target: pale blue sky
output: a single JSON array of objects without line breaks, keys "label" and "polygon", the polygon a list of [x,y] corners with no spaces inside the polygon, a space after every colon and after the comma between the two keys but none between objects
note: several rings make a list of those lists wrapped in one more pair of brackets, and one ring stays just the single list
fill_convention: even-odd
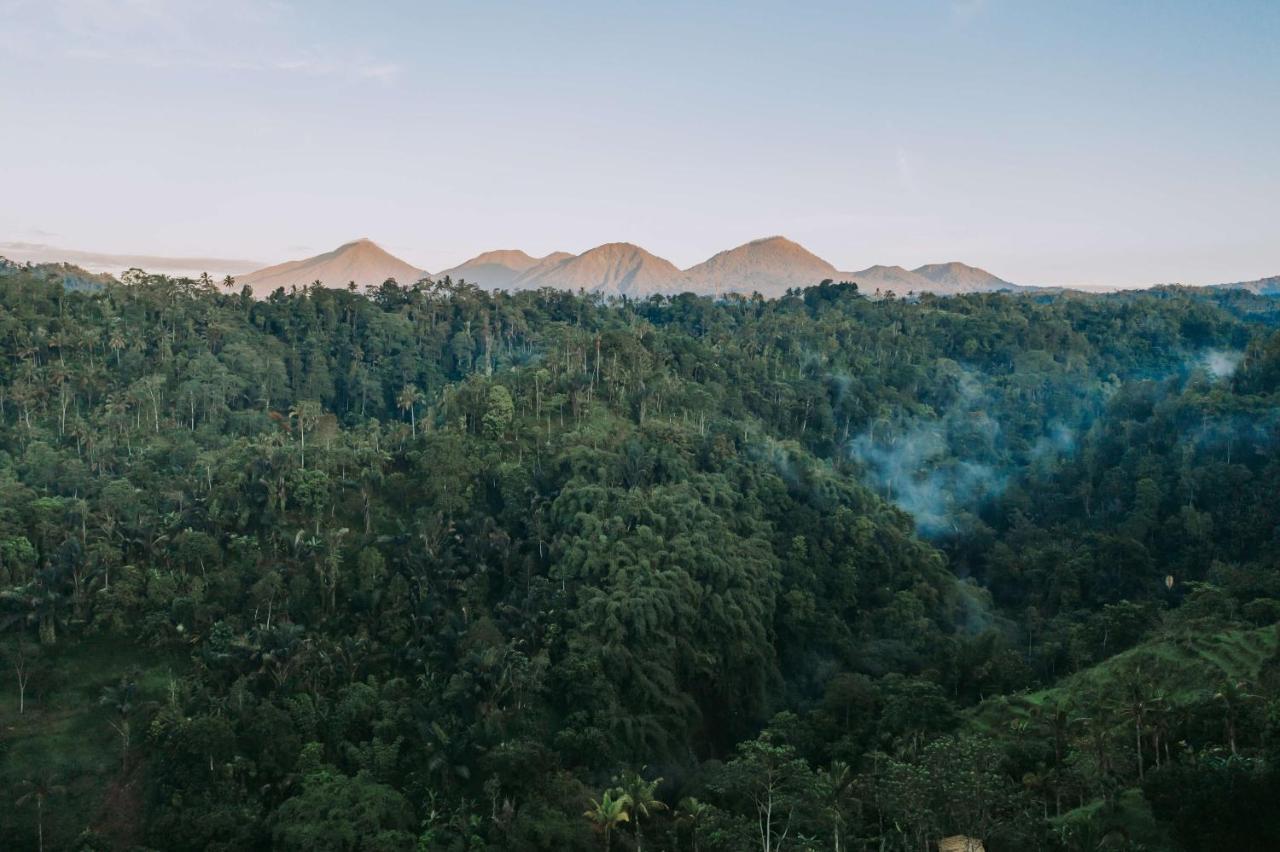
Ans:
[{"label": "pale blue sky", "polygon": [[1015,2],[1011,0],[774,3],[566,2],[191,2],[187,0],[0,0],[1,241],[28,241],[96,251],[243,257],[272,262],[318,252],[366,235],[413,263],[435,271],[488,248],[580,251],[605,241],[630,240],[685,267],[754,237],[784,233],[844,269],[959,259],[1019,282],[1131,284],[1241,280],[1280,272],[1280,2]]}]

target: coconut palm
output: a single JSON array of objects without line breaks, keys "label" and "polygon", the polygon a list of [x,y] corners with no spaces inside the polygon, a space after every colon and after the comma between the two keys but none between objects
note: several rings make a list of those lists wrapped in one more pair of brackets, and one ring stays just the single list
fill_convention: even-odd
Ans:
[{"label": "coconut palm", "polygon": [[406,384],[397,396],[397,406],[410,415],[412,436],[416,438],[416,407],[422,400],[423,396],[421,390],[414,385]]},{"label": "coconut palm", "polygon": [[305,447],[306,431],[308,426],[314,425],[322,412],[319,402],[311,400],[299,400],[289,409],[289,416],[291,420],[297,419],[300,438],[300,466],[305,470]]},{"label": "coconut palm", "polygon": [[65,793],[66,787],[56,784],[51,774],[46,774],[35,779],[28,779],[21,782],[21,787],[25,792],[14,802],[17,806],[21,807],[33,802],[36,804],[37,816],[38,849],[43,852],[43,812],[46,801],[53,797]]},{"label": "coconut palm", "polygon": [[634,819],[637,852],[643,852],[643,841],[641,820],[648,817],[655,812],[667,810],[668,806],[654,795],[663,779],[659,777],[651,781],[647,781],[638,773],[628,770],[620,779],[618,790],[630,803],[630,812]]},{"label": "coconut palm", "polygon": [[127,341],[122,331],[118,327],[111,332],[108,343],[108,347],[112,350],[116,357],[118,368],[120,365],[120,353],[127,345]]},{"label": "coconut palm", "polygon": [[693,797],[687,797],[679,802],[679,808],[676,813],[677,823],[689,829],[692,852],[698,852],[698,829],[705,821],[711,810],[711,806]]},{"label": "coconut palm", "polygon": [[602,832],[605,852],[609,852],[611,845],[611,836],[614,828],[630,819],[628,809],[631,803],[626,794],[616,790],[606,790],[598,801],[592,799],[590,808],[583,815],[593,823],[598,831]]},{"label": "coconut palm", "polygon": [[127,768],[132,731],[131,720],[134,712],[137,708],[138,690],[136,679],[130,676],[123,676],[116,685],[104,687],[99,700],[100,704],[113,710],[116,717],[109,720],[111,727],[121,737],[122,759],[122,767]]},{"label": "coconut palm", "polygon": [[1214,696],[1215,701],[1221,702],[1224,712],[1224,729],[1232,755],[1238,754],[1237,745],[1237,733],[1239,720],[1245,704],[1260,698],[1248,691],[1248,684],[1242,680],[1229,680],[1223,682]]},{"label": "coconut palm", "polygon": [[825,810],[832,821],[833,843],[834,852],[840,852],[844,845],[842,841],[846,808],[852,796],[854,775],[850,766],[842,760],[833,760],[828,770],[820,771],[819,776],[826,797]]}]

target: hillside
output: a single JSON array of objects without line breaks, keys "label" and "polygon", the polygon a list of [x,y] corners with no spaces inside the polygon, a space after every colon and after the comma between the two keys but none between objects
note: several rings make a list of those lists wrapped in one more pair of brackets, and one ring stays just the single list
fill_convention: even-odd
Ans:
[{"label": "hillside", "polygon": [[704,262],[686,270],[683,285],[697,293],[715,295],[731,292],[749,293],[757,292],[767,297],[777,297],[790,288],[811,286],[838,274],[834,266],[784,237],[776,236],[755,240],[735,248],[718,253]]},{"label": "hillside", "polygon": [[495,250],[482,253],[456,266],[442,271],[433,276],[437,280],[448,277],[454,280],[464,280],[488,289],[505,289],[511,287],[518,277],[536,267],[552,265],[573,256],[565,252],[554,252],[541,258],[535,258],[520,250]]},{"label": "hillside", "polygon": [[950,262],[939,264],[928,264],[912,270],[914,274],[927,279],[935,285],[950,293],[995,291],[1015,289],[1017,285],[1012,284],[982,269],[958,262]]},{"label": "hillside", "polygon": [[510,282],[513,289],[534,289],[546,287],[605,294],[641,297],[674,291],[682,278],[680,270],[668,261],[629,243],[609,243],[592,249],[579,255],[539,264]]},{"label": "hillside", "polygon": [[427,274],[387,252],[369,239],[360,239],[345,244],[331,251],[309,258],[281,263],[237,277],[237,284],[250,287],[255,296],[263,297],[280,288],[304,287],[318,281],[324,286],[332,288],[346,287],[353,281],[358,288],[374,287],[391,278],[402,284],[410,284]]},{"label": "hillside", "polygon": [[898,296],[903,296],[913,293],[936,292],[945,293],[954,293],[954,288],[948,284],[938,284],[920,274],[907,270],[900,266],[875,265],[857,272],[839,273],[840,279],[851,281],[858,284],[860,291],[869,296],[879,293],[893,293]]},{"label": "hillside", "polygon": [[18,263],[0,255],[0,278],[22,274],[53,281],[59,282],[69,290],[97,290],[116,279],[108,273],[95,273],[75,265],[63,262],[31,263]]},{"label": "hillside", "polygon": [[[601,850],[607,825],[614,849],[692,849],[716,852],[750,849],[761,830],[754,794],[779,766],[794,829],[785,848],[921,850],[956,832],[982,837],[990,849],[1099,850],[1098,836],[1123,828],[1150,850],[1271,850],[1280,692],[1276,663],[1280,370],[1280,333],[1253,293],[1184,288],[1103,297],[978,293],[937,300],[875,299],[846,286],[809,287],[789,299],[635,299],[455,286],[304,289],[265,300],[148,275],[74,292],[40,270],[6,266],[0,293],[0,733],[0,818],[10,847],[156,849]],[[552,264],[637,290],[682,274],[633,246],[613,245]],[[649,801],[648,813],[621,823],[618,801]],[[351,839],[351,813],[376,845]]]},{"label": "hillside", "polygon": [[38,265],[72,265],[92,275],[110,275],[118,277],[128,269],[137,268],[152,273],[180,277],[199,278],[204,272],[219,280],[228,275],[235,276],[248,273],[262,266],[262,262],[243,259],[211,257],[180,257],[151,254],[120,254],[80,250],[23,241],[0,241],[0,254],[20,263],[28,262]]},{"label": "hillside", "polygon": [[[630,243],[609,243],[576,255],[556,251],[538,259],[516,248],[487,251],[431,276],[437,279],[463,280],[486,289],[535,289],[543,287],[632,296],[685,292],[715,296],[728,293],[758,293],[774,299],[790,289],[811,286],[827,279],[857,281],[865,294],[935,293],[943,295],[1016,289],[1014,285],[981,269],[958,262],[925,265],[911,271],[898,266],[873,266],[859,272],[839,272],[834,265],[782,235],[757,239],[721,252],[683,271],[664,259]],[[353,281],[360,290],[393,279],[402,284],[415,282],[429,274],[388,253],[369,239],[359,239],[314,257],[284,262],[235,275],[236,282],[261,298],[280,288],[305,287],[317,281],[330,288],[346,287]],[[242,270],[247,262],[136,256],[103,256],[66,252],[118,263],[128,260],[149,272],[197,278],[206,263],[209,268]],[[1221,286],[1265,292],[1275,279]]]},{"label": "hillside", "polygon": [[1246,290],[1259,295],[1280,295],[1280,276],[1273,276],[1256,280],[1215,285],[1217,288]]}]

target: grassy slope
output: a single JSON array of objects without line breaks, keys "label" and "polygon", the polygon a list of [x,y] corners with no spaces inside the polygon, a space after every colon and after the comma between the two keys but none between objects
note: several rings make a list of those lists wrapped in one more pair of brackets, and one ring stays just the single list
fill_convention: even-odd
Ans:
[{"label": "grassy slope", "polygon": [[1119,701],[1123,687],[1122,673],[1139,664],[1147,671],[1160,671],[1167,700],[1174,705],[1190,703],[1226,680],[1256,681],[1266,660],[1277,652],[1277,626],[1252,629],[1230,629],[1217,632],[1187,631],[1150,640],[1060,681],[1050,688],[1014,696],[1001,696],[982,702],[970,716],[969,725],[977,732],[997,734],[1019,720],[1029,720],[1035,708],[1046,704],[1067,703],[1073,696],[1094,692]]},{"label": "grassy slope", "polygon": [[[141,700],[159,700],[166,693],[171,674],[181,672],[181,661],[121,643],[89,641],[45,649],[40,673],[33,677],[28,688],[25,713],[19,715],[16,682],[10,669],[0,681],[0,826],[6,826],[5,849],[36,849],[36,810],[33,802],[19,808],[15,802],[23,793],[22,781],[48,775],[66,791],[49,799],[45,807],[45,848],[66,848],[85,828],[127,827],[137,795],[135,779],[121,773],[121,739],[111,726],[112,710],[99,703],[103,688],[117,684],[123,675],[135,669]],[[136,747],[146,732],[134,729],[131,736]]]},{"label": "grassy slope", "polygon": [[[1277,653],[1280,625],[1253,629],[1230,629],[1217,632],[1183,629],[1176,634],[1157,637],[1064,679],[1051,688],[1021,695],[993,697],[975,708],[966,721],[970,730],[996,737],[1006,736],[1019,722],[1030,721],[1037,707],[1066,704],[1074,697],[1099,694],[1119,702],[1124,688],[1124,674],[1139,664],[1144,671],[1159,671],[1167,702],[1173,705],[1187,705],[1201,699],[1223,681],[1256,681],[1268,659]],[[1156,822],[1139,788],[1131,788],[1120,792],[1116,810],[1106,813],[1100,799],[1064,814],[1056,823],[1077,836],[1092,831],[1098,840],[1116,828],[1145,848],[1155,850],[1173,848],[1164,826]],[[1127,737],[1128,719],[1117,722],[1127,729],[1118,736]]]}]

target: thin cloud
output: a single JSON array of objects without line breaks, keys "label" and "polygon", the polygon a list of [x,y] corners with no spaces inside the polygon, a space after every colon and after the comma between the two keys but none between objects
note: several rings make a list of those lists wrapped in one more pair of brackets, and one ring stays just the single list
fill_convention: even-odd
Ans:
[{"label": "thin cloud", "polygon": [[149,271],[170,274],[198,274],[203,271],[219,274],[240,274],[254,270],[264,265],[259,261],[239,258],[181,257],[140,254],[119,254],[68,249],[43,243],[23,241],[0,241],[0,255],[17,262],[47,263],[72,263],[93,272],[109,272],[114,274],[131,267],[143,268]]},{"label": "thin cloud", "polygon": [[189,68],[231,72],[291,74],[390,83],[400,77],[402,66],[383,60],[358,46],[344,45],[339,49],[319,42],[301,47],[296,44],[296,10],[286,3],[256,3],[245,0],[229,0],[213,5],[186,0],[58,0],[48,3],[20,2],[5,5],[8,36],[0,35],[0,52],[35,59],[59,55],[72,60],[156,68]]},{"label": "thin cloud", "polygon": [[952,17],[962,21],[970,20],[983,14],[989,6],[988,0],[950,0],[949,6]]},{"label": "thin cloud", "polygon": [[895,159],[900,181],[905,192],[913,196],[919,195],[919,186],[916,172],[908,152],[901,146],[897,146],[895,153]]}]

